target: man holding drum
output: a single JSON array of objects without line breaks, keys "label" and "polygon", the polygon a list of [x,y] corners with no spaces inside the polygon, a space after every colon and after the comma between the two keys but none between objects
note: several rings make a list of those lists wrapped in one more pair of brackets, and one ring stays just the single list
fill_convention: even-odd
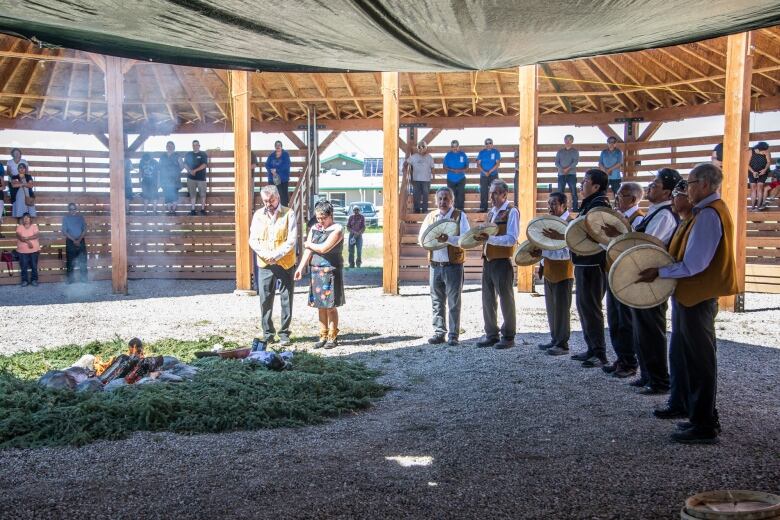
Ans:
[{"label": "man holding drum", "polygon": [[[477,348],[494,346],[498,349],[513,348],[516,331],[516,312],[515,308],[512,259],[519,232],[520,215],[518,210],[507,201],[508,185],[499,178],[490,183],[489,196],[492,206],[487,215],[487,219],[498,226],[498,231],[493,237],[484,232],[475,238],[483,242],[482,302],[485,337],[476,343]],[[499,331],[497,323],[497,297],[499,301],[504,322]]]},{"label": "man holding drum", "polygon": [[682,386],[685,390],[689,422],[681,425],[682,429],[671,436],[673,441],[683,443],[715,443],[720,432],[718,413],[716,408],[717,376],[716,340],[714,322],[718,307],[717,297],[735,294],[738,290],[734,252],[734,224],[729,211],[718,192],[723,176],[721,170],[712,163],[703,163],[693,169],[688,176],[688,197],[694,205],[693,215],[683,232],[675,234],[669,246],[669,253],[677,260],[673,264],[658,268],[649,268],[642,271],[637,282],[652,283],[657,277],[678,279],[673,299],[674,312],[672,341],[676,343],[671,349],[679,348],[684,362]]},{"label": "man holding drum", "polygon": [[[544,279],[544,290],[546,310],[551,337],[551,341],[546,344],[539,345],[539,349],[546,350],[549,355],[565,355],[569,353],[568,341],[570,336],[570,314],[574,276],[573,266],[568,248],[564,248],[556,250],[535,250],[533,254],[542,256],[541,275]],[[567,199],[565,194],[561,192],[552,192],[548,199],[549,214],[568,222],[571,217],[567,208]],[[543,233],[549,238],[555,238],[549,229],[545,229]]]},{"label": "man holding drum", "polygon": [[[606,293],[607,319],[611,344],[617,357],[613,364],[602,367],[605,372],[620,378],[627,378],[635,375],[637,371],[637,358],[634,342],[634,333],[630,308],[615,297],[608,286]],[[644,212],[638,207],[643,195],[643,189],[637,182],[627,182],[621,184],[616,193],[616,202],[617,208],[633,227],[644,217]],[[614,226],[608,225],[603,226],[606,235],[613,238],[619,236],[620,232]],[[607,261],[607,272],[611,267],[611,262]],[[642,382],[642,387],[646,383]]]},{"label": "man holding drum", "polygon": [[[434,334],[427,342],[438,345],[447,341],[450,346],[458,346],[460,326],[461,296],[464,278],[463,266],[465,259],[465,251],[458,246],[459,237],[470,229],[468,219],[462,211],[453,207],[454,194],[450,187],[442,187],[436,193],[437,209],[429,213],[424,219],[417,242],[422,245],[424,232],[433,224],[442,219],[450,219],[456,221],[459,232],[455,235],[440,234],[436,239],[442,244],[447,243],[446,247],[428,252],[430,294],[431,294]],[[445,312],[448,308],[449,318],[449,335],[447,332]]]}]

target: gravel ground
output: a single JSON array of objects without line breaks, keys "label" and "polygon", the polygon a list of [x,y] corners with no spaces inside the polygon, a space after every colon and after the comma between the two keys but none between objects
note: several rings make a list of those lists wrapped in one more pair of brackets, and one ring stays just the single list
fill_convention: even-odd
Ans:
[{"label": "gravel ground", "polygon": [[[431,306],[426,286],[403,287],[401,297],[381,296],[376,271],[349,272],[347,304],[342,310],[343,343],[331,355],[345,356],[384,371],[381,380],[393,389],[369,411],[314,427],[193,436],[140,433],[124,441],[97,443],[81,448],[0,451],[0,518],[102,517],[107,518],[325,518],[675,518],[686,496],[703,490],[727,488],[780,492],[780,391],[776,380],[780,367],[780,296],[748,294],[748,313],[718,315],[720,378],[719,406],[724,430],[719,446],[683,446],[667,442],[674,423],[653,419],[649,412],[664,398],[639,396],[623,382],[605,376],[601,371],[582,369],[571,360],[542,355],[535,345],[547,340],[543,298],[517,294],[520,333],[517,348],[501,351],[427,345]],[[18,302],[19,314],[36,320],[5,320],[2,352],[137,334],[145,339],[199,337],[214,333],[246,341],[258,333],[258,299],[233,295],[231,282],[133,281],[129,297],[112,296],[107,282],[83,286],[42,285],[37,288],[1,287],[2,300]],[[479,286],[469,285],[464,290],[462,340],[476,340],[482,331]],[[301,285],[296,295],[293,328],[303,347],[316,330],[316,313],[305,306],[306,289]],[[573,314],[573,351],[584,349],[579,324]]]}]

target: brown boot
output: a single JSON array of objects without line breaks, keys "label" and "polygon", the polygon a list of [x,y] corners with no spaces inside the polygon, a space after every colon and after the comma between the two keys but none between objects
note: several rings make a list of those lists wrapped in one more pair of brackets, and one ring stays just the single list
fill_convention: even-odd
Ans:
[{"label": "brown boot", "polygon": [[317,349],[323,348],[326,344],[328,340],[328,328],[321,325],[319,335],[319,341],[314,344],[312,348]]},{"label": "brown boot", "polygon": [[327,336],[327,341],[324,346],[325,349],[332,349],[338,346],[337,336],[340,329],[335,328],[333,329],[329,329]]}]

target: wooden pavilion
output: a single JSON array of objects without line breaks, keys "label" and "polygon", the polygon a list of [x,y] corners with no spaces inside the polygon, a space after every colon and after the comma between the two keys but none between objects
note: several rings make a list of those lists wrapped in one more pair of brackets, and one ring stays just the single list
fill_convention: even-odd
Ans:
[{"label": "wooden pavilion", "polygon": [[[40,194],[37,205],[44,234],[55,235],[67,201],[78,201],[88,216],[90,260],[94,278],[111,277],[116,292],[127,292],[127,278],[235,278],[238,291],[251,289],[251,255],[246,241],[249,224],[263,176],[252,176],[253,159],[269,152],[250,150],[250,132],[285,134],[293,143],[294,194],[291,201],[302,219],[316,186],[319,155],[344,131],[381,129],[384,133],[384,194],[385,251],[383,283],[386,293],[398,293],[400,279],[419,279],[426,262],[412,242],[422,216],[408,214],[407,177],[386,173],[399,171],[399,153],[408,153],[420,139],[430,142],[443,130],[479,127],[520,127],[518,144],[500,147],[505,158],[499,173],[513,184],[524,223],[539,212],[549,184],[554,184],[553,147],[536,144],[539,125],[594,126],[617,138],[625,154],[625,174],[630,179],[646,179],[662,164],[685,170],[709,157],[714,143],[724,142],[724,198],[735,215],[741,290],[780,291],[780,210],[746,214],[746,157],[749,140],[780,140],[780,131],[750,135],[749,113],[780,110],[780,26],[720,38],[670,47],[489,71],[425,73],[264,73],[175,66],[44,46],[8,35],[0,38],[0,129],[56,131],[95,135],[108,151],[25,150]],[[209,213],[207,217],[127,215],[123,166],[125,157],[138,157],[138,149],[149,136],[186,133],[196,135],[212,132],[233,132],[235,152],[211,152]],[[725,129],[714,128],[710,137],[659,141],[651,140],[664,122],[725,114]],[[63,270],[56,246],[42,258],[43,280],[60,280]],[[585,166],[595,163],[603,143],[578,143]],[[518,270],[519,290],[531,290],[531,269]],[[479,257],[468,257],[467,274],[479,273]],[[2,225],[6,237],[13,236],[10,218]],[[446,147],[431,146],[438,162]],[[13,249],[13,240],[0,240],[2,249]],[[478,171],[471,170],[468,182],[475,182]],[[464,146],[471,156],[480,147]],[[317,133],[331,132],[322,140]],[[770,148],[776,156],[780,146]]]}]

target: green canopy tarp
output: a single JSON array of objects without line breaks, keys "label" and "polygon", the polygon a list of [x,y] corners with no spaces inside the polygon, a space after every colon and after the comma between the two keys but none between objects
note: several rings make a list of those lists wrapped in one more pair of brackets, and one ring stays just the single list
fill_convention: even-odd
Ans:
[{"label": "green canopy tarp", "polygon": [[20,35],[48,44],[113,55],[188,65],[277,71],[350,70],[443,71],[448,70],[481,70],[684,43],[780,23],[780,3],[776,0],[581,0],[577,1],[549,0],[223,0],[211,3],[202,0],[0,0],[0,31]]}]

